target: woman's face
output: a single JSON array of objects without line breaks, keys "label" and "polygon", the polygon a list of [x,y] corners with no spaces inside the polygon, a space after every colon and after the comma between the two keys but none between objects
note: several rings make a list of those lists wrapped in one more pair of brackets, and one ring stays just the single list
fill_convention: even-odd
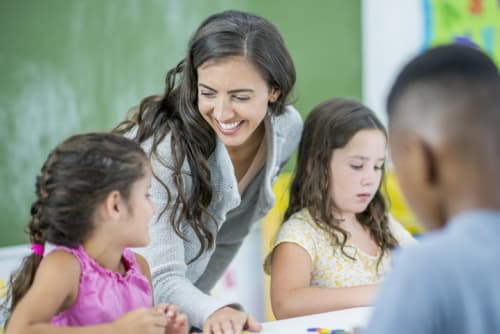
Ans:
[{"label": "woman's face", "polygon": [[242,147],[253,140],[261,140],[254,136],[256,130],[262,123],[267,111],[268,103],[276,101],[279,96],[279,90],[270,88],[264,80],[256,68],[243,57],[229,57],[221,59],[207,61],[197,68],[198,80],[198,107],[201,114],[208,124],[212,127],[227,148],[237,148]]},{"label": "woman's face", "polygon": [[357,214],[364,211],[375,195],[379,187],[382,175],[382,171],[385,160],[386,144],[386,137],[382,131],[375,129],[365,129],[357,132],[343,148],[335,149],[332,155],[329,174],[330,178],[330,196],[333,200],[335,207],[343,213]]}]

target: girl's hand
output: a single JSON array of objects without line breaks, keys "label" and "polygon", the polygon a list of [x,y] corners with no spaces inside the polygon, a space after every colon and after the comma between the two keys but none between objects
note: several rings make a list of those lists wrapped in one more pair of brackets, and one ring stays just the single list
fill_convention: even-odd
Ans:
[{"label": "girl's hand", "polygon": [[186,314],[179,312],[177,305],[165,304],[159,304],[156,309],[166,315],[167,322],[166,326],[164,330],[164,334],[187,334],[189,330],[188,320]]},{"label": "girl's hand", "polygon": [[244,312],[228,307],[223,307],[215,312],[208,318],[203,327],[203,334],[239,334],[243,329],[257,332],[261,330],[262,326],[250,315]]},{"label": "girl's hand", "polygon": [[141,308],[125,314],[113,323],[113,333],[134,334],[138,333],[143,334],[164,334],[168,321],[164,312],[157,308]]}]

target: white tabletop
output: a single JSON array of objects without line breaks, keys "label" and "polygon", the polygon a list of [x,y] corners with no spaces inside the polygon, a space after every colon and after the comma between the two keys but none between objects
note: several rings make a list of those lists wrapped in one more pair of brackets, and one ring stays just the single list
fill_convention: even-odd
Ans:
[{"label": "white tabletop", "polygon": [[[308,329],[311,328],[341,329],[351,331],[353,327],[357,327],[364,326],[368,320],[372,310],[372,307],[357,307],[343,310],[287,319],[263,323],[263,329],[259,334],[308,334]],[[309,334],[313,334],[311,331]]]}]

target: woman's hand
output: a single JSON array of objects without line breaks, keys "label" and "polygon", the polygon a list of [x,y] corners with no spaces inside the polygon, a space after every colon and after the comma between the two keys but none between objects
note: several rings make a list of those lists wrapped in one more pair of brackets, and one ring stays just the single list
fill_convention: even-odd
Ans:
[{"label": "woman's hand", "polygon": [[244,312],[228,307],[223,307],[215,312],[208,318],[203,327],[203,334],[238,334],[243,330],[247,330],[257,332],[261,330],[262,326],[250,315]]}]

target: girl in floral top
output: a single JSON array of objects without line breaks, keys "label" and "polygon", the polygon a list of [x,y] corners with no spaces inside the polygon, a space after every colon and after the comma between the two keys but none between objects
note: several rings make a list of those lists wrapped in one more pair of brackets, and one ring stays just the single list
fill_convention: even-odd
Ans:
[{"label": "girl in floral top", "polygon": [[416,242],[409,233],[397,222],[388,217],[386,205],[379,189],[384,175],[387,135],[383,126],[371,110],[354,101],[345,99],[333,99],[320,104],[308,116],[299,148],[297,168],[290,191],[290,202],[272,252],[266,262],[266,269],[271,275],[271,301],[274,314],[278,319],[368,305],[372,302],[378,284],[389,269],[391,252],[395,247]]}]

